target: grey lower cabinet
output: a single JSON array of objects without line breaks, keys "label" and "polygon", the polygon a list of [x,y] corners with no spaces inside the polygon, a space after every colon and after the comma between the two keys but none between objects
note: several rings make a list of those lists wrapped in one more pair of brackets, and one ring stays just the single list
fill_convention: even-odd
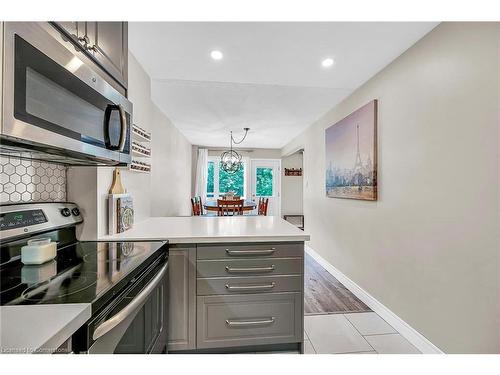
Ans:
[{"label": "grey lower cabinet", "polygon": [[202,296],[197,298],[197,348],[202,349],[207,348],[252,346],[299,342],[303,340],[302,309],[302,295],[299,291],[294,293],[270,293],[262,295],[255,294],[224,296]]},{"label": "grey lower cabinet", "polygon": [[210,260],[199,260],[197,263],[197,273],[199,278],[214,277],[222,276],[223,277],[251,276],[266,275],[291,275],[296,274],[300,275],[302,264],[302,258],[284,258],[274,259],[270,258],[266,259],[252,258],[254,259],[232,259]]},{"label": "grey lower cabinet", "polygon": [[228,295],[255,293],[267,293],[301,291],[303,282],[301,275],[277,275],[275,276],[261,276],[225,277],[203,278],[198,278],[197,283],[197,296],[229,294]]},{"label": "grey lower cabinet", "polygon": [[271,243],[200,244],[183,247],[175,246],[170,249],[169,263],[170,281],[170,316],[169,351],[207,351],[214,352],[245,348],[256,348],[293,346],[303,351],[304,268],[304,242],[277,242]]},{"label": "grey lower cabinet", "polygon": [[169,252],[169,310],[168,339],[168,351],[192,350],[196,348],[196,247],[194,245],[185,247],[170,247]]}]

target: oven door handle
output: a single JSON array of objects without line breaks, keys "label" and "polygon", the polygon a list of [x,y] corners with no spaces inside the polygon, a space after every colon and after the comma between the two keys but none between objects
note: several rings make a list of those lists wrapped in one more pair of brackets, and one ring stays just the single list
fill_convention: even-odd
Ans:
[{"label": "oven door handle", "polygon": [[140,293],[124,308],[119,312],[113,316],[109,319],[99,325],[94,331],[93,335],[93,339],[96,340],[109,332],[123,321],[145,303],[150,294],[161,281],[165,274],[167,270],[168,265],[167,264],[161,268],[161,269]]}]

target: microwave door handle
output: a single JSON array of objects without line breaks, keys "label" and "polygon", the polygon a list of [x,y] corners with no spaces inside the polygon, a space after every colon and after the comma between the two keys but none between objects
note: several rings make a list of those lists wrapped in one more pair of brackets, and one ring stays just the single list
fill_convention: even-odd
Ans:
[{"label": "microwave door handle", "polygon": [[125,320],[128,316],[132,314],[145,303],[150,294],[161,281],[165,274],[167,270],[168,265],[162,266],[162,268],[139,294],[125,307],[116,314],[109,319],[99,325],[94,331],[93,335],[93,339],[96,340],[109,332]]},{"label": "microwave door handle", "polygon": [[121,126],[121,130],[119,146],[119,151],[123,153],[124,149],[126,141],[128,128],[126,116],[125,112],[122,106],[118,104],[118,109],[120,117]]}]

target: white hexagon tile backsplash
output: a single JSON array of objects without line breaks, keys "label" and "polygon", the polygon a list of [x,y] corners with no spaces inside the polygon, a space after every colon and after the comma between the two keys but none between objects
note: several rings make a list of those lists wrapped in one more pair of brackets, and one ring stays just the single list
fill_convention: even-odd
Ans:
[{"label": "white hexagon tile backsplash", "polygon": [[42,201],[66,201],[66,167],[62,165],[32,160],[23,160],[16,157],[0,156],[0,203],[12,203]]}]

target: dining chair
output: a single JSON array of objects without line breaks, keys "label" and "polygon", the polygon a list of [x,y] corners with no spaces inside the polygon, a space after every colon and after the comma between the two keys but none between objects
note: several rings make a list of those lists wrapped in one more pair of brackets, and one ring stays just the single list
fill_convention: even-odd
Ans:
[{"label": "dining chair", "polygon": [[265,198],[261,197],[259,198],[258,209],[258,215],[268,216],[267,215],[269,199],[270,198]]},{"label": "dining chair", "polygon": [[192,211],[192,215],[195,216],[199,216],[203,215],[203,209],[200,196],[196,196],[192,198],[191,197]]},{"label": "dining chair", "polygon": [[218,215],[219,216],[226,216],[243,215],[243,211],[244,201],[243,199],[235,200],[233,200],[217,199]]}]

